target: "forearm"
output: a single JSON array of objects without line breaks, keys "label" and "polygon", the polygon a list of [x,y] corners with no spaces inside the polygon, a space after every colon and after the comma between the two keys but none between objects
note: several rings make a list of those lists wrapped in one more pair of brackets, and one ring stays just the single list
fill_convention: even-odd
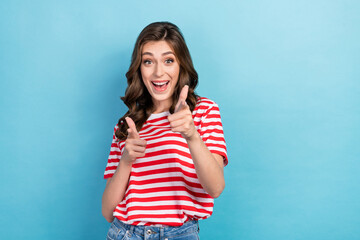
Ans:
[{"label": "forearm", "polygon": [[119,164],[113,176],[108,181],[103,194],[102,201],[102,213],[108,222],[112,222],[113,218],[113,212],[117,205],[123,200],[128,183],[129,178],[131,170],[131,164],[127,164],[123,161],[120,160]]},{"label": "forearm", "polygon": [[194,164],[197,176],[204,190],[208,193],[214,198],[218,197],[224,189],[225,185],[224,175],[223,170],[223,166],[220,166],[219,162],[218,162],[202,140],[197,132],[192,138],[187,140],[188,145]]}]

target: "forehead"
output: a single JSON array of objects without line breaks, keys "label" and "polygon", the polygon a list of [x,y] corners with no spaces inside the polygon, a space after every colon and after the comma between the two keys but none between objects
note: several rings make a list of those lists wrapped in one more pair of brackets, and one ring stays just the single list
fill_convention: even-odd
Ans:
[{"label": "forehead", "polygon": [[151,54],[157,55],[155,54],[160,54],[171,51],[171,52],[175,53],[174,52],[170,44],[167,42],[163,40],[159,41],[151,41],[144,44],[142,50],[142,54],[146,52],[153,53]]}]

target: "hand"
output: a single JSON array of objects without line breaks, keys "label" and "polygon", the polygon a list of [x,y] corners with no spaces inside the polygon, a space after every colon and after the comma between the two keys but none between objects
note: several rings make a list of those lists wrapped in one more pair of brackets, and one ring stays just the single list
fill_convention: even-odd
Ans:
[{"label": "hand", "polygon": [[146,142],[145,140],[141,139],[140,140],[139,133],[138,133],[134,122],[130,117],[126,117],[125,119],[129,127],[127,131],[128,131],[128,136],[125,142],[125,147],[122,155],[121,160],[128,164],[133,164],[133,163],[136,159],[137,158],[145,156]]},{"label": "hand", "polygon": [[190,109],[186,102],[189,87],[190,86],[186,85],[182,88],[177,104],[176,104],[174,113],[169,116],[168,117],[172,131],[181,133],[181,134],[184,138],[188,140],[194,137],[197,133]]}]

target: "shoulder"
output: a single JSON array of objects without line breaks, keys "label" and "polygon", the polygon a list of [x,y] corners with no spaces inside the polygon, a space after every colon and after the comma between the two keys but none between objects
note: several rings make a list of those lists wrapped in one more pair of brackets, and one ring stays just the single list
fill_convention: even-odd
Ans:
[{"label": "shoulder", "polygon": [[215,112],[219,114],[219,108],[216,102],[208,98],[204,97],[199,97],[197,100],[196,106],[193,112],[193,116],[197,117],[198,118],[203,118],[209,115],[209,114],[213,114]]},{"label": "shoulder", "polygon": [[114,127],[113,134],[113,141],[118,142],[121,140],[116,136],[116,134],[119,130],[120,127],[123,123],[121,121],[120,126],[119,126],[118,122]]},{"label": "shoulder", "polygon": [[209,111],[209,110],[214,108],[218,109],[218,106],[216,102],[206,97],[198,97],[195,109],[193,110],[197,112],[200,111]]},{"label": "shoulder", "polygon": [[114,127],[114,135],[115,133],[119,128],[118,122]]},{"label": "shoulder", "polygon": [[205,104],[209,105],[213,105],[216,104],[215,101],[212,100],[206,97],[198,97],[197,100],[197,106],[198,104],[207,105]]}]

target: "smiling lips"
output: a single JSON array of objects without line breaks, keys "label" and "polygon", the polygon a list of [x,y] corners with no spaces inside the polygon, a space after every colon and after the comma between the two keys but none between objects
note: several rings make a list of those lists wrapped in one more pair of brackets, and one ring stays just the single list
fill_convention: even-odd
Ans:
[{"label": "smiling lips", "polygon": [[156,91],[161,92],[165,91],[167,89],[167,85],[168,86],[170,81],[151,81],[153,87]]}]

